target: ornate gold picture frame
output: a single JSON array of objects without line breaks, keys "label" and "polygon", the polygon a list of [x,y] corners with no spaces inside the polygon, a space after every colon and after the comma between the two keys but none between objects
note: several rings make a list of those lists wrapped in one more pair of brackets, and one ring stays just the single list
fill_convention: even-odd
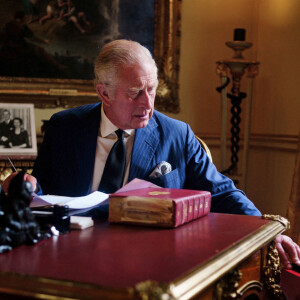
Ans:
[{"label": "ornate gold picture frame", "polygon": [[[155,0],[154,31],[154,46],[153,53],[159,69],[159,86],[156,99],[156,107],[159,111],[175,113],[179,111],[178,87],[180,43],[181,0]],[[95,91],[92,80],[70,79],[27,78],[21,77],[0,77],[0,102],[5,103],[33,103],[35,108],[55,108],[59,107],[66,108],[99,101],[98,97]]]}]

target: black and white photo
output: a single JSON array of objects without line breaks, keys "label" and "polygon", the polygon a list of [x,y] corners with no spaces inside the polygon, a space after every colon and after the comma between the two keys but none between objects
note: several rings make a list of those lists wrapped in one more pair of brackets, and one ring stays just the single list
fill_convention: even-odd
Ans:
[{"label": "black and white photo", "polygon": [[37,153],[36,135],[35,126],[35,122],[33,104],[14,104],[0,103],[0,155],[7,155],[12,154],[19,155],[33,155]]}]

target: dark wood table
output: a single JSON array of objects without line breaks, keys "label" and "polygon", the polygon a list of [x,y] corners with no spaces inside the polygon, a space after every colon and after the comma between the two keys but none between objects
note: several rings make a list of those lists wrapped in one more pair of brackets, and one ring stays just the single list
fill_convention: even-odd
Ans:
[{"label": "dark wood table", "polygon": [[123,225],[110,224],[106,221],[97,221],[94,227],[79,231],[73,231],[64,235],[56,236],[32,246],[22,246],[0,256],[0,299],[145,299],[190,299],[196,296],[200,299],[220,299],[227,293],[238,293],[241,298],[253,293],[261,299],[267,298],[267,291],[273,289],[268,282],[276,272],[276,259],[267,257],[273,249],[271,241],[286,228],[285,222],[250,216],[242,216],[212,213],[175,229],[162,229]]}]

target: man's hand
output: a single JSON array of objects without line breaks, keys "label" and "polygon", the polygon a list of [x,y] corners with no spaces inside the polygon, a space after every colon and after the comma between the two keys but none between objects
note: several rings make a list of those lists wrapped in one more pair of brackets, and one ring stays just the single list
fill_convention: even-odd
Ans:
[{"label": "man's hand", "polygon": [[291,263],[294,263],[300,266],[300,247],[289,237],[285,235],[278,235],[275,240],[276,244],[276,248],[278,252],[280,260],[284,267],[288,269],[291,269],[292,267]]},{"label": "man's hand", "polygon": [[[3,183],[2,187],[4,192],[7,193],[8,193],[8,189],[11,181],[13,177],[14,177],[19,173],[15,172],[14,172],[6,178],[6,179]],[[35,191],[37,183],[37,182],[36,178],[31,175],[27,174],[24,174],[24,180],[32,184],[32,190]]]}]

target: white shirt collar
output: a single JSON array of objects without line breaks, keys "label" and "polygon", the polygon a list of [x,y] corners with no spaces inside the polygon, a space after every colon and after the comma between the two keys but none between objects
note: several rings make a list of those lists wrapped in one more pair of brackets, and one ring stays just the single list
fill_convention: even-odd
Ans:
[{"label": "white shirt collar", "polygon": [[[100,129],[100,133],[101,137],[106,137],[118,130],[119,128],[112,123],[108,118],[105,113],[103,107],[103,103],[101,106],[101,114]],[[127,129],[125,130],[124,131],[129,135],[135,135],[135,129]]]}]

